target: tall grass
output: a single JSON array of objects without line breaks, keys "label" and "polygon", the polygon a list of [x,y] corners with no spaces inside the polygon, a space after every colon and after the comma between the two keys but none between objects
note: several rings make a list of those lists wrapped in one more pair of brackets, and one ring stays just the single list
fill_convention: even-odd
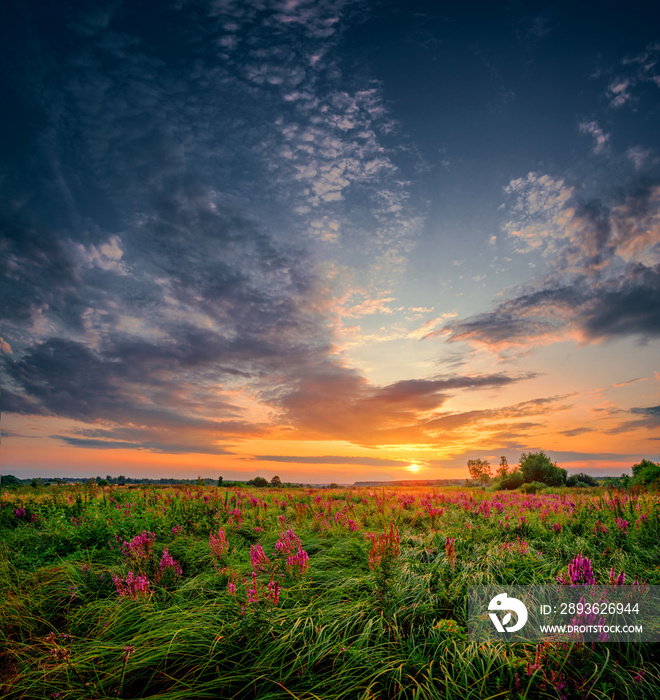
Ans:
[{"label": "tall grass", "polygon": [[[660,533],[660,507],[656,493],[625,494],[604,491],[493,495],[471,490],[293,490],[70,488],[13,492],[0,509],[0,695],[9,698],[300,698],[325,700],[367,698],[435,699],[444,698],[655,698],[660,696],[658,645],[547,643],[541,644],[469,643],[466,633],[466,594],[469,585],[553,583],[578,553],[590,558],[597,581],[607,583],[612,569],[625,572],[627,582],[660,583],[657,549]],[[125,580],[131,567],[149,577],[149,589],[120,597],[112,575]],[[158,574],[164,548],[184,573],[165,577]],[[256,543],[268,561],[252,577]],[[221,529],[226,543],[212,551],[210,544]],[[269,581],[279,583],[278,596],[266,597]]]}]

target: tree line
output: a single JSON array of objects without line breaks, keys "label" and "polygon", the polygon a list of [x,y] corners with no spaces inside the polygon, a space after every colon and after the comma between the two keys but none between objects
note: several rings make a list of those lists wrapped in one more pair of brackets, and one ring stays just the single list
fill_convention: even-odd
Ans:
[{"label": "tree line", "polygon": [[502,456],[494,476],[489,460],[469,459],[467,465],[473,485],[485,486],[492,483],[494,488],[509,490],[521,488],[525,490],[532,491],[548,486],[553,487],[585,487],[596,486],[603,482],[616,486],[628,487],[637,485],[647,486],[655,482],[660,484],[660,464],[644,459],[639,463],[632,466],[632,477],[623,473],[620,478],[607,477],[602,481],[584,473],[580,473],[568,476],[567,470],[560,467],[541,451],[536,453],[523,452],[516,467],[510,467],[506,457]]}]

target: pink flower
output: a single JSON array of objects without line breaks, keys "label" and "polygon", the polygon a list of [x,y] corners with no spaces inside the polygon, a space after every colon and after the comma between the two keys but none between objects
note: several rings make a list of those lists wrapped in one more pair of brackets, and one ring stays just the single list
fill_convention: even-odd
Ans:
[{"label": "pink flower", "polygon": [[610,581],[611,585],[625,585],[625,572],[621,572],[618,577],[615,574],[614,566],[612,567],[610,573]]},{"label": "pink flower", "polygon": [[558,582],[564,585],[587,585],[596,584],[596,580],[593,573],[590,559],[578,554],[568,566],[568,579],[562,576],[557,576]]},{"label": "pink flower", "polygon": [[254,571],[264,572],[270,569],[270,561],[265,554],[261,544],[252,545],[250,554],[251,562]]},{"label": "pink flower", "polygon": [[617,518],[615,522],[619,530],[626,533],[629,526],[629,522],[621,518]]},{"label": "pink flower", "polygon": [[125,580],[115,574],[113,578],[119,598],[127,598],[134,601],[139,597],[146,597],[149,593],[150,584],[147,576],[135,575],[130,570]]}]

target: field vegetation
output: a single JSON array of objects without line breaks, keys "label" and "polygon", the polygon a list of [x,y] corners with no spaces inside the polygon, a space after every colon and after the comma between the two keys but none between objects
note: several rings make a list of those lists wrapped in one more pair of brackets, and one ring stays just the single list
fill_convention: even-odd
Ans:
[{"label": "field vegetation", "polygon": [[567,698],[657,698],[660,694],[658,645],[552,642],[538,644],[474,643],[465,634],[468,585],[570,582],[577,564],[602,584],[660,583],[660,503],[658,492],[638,487],[631,489],[541,487],[532,493],[471,488],[308,489],[192,486],[176,487],[97,485],[5,489],[0,511],[0,693],[2,697],[70,700],[88,698],[299,698],[303,699]]}]

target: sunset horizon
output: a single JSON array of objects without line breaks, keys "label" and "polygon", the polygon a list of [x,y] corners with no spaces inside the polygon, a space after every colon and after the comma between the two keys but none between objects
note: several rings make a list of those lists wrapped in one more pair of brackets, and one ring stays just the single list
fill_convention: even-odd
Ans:
[{"label": "sunset horizon", "polygon": [[542,452],[570,473],[617,477],[645,459],[660,463],[660,129],[660,37],[647,4],[555,6],[535,10],[503,4],[449,9],[426,1],[409,4],[294,0],[123,3],[95,0],[89,3],[8,2],[2,10],[4,125],[0,160],[1,256],[1,471],[19,478],[84,477],[270,479],[309,484],[468,478],[468,460],[489,460],[494,473],[503,455],[513,468],[523,453]]}]

